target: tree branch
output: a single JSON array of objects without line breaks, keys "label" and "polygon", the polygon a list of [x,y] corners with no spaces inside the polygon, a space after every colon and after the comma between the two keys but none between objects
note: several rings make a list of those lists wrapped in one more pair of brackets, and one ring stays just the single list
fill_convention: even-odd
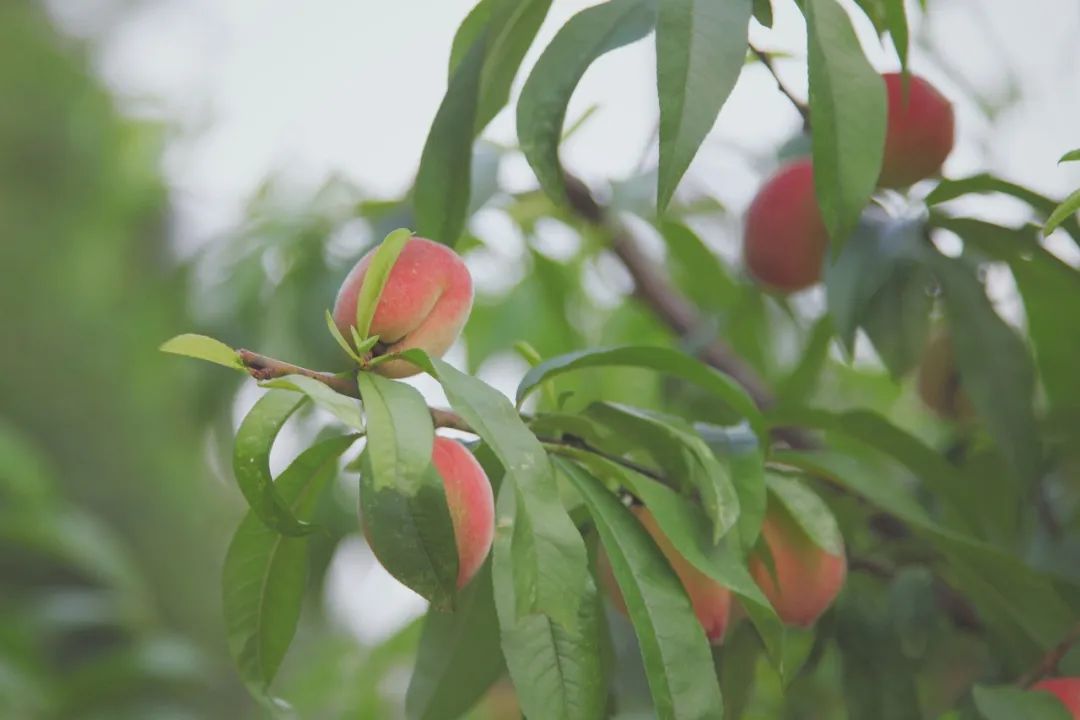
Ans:
[{"label": "tree branch", "polygon": [[[583,220],[607,232],[611,239],[611,248],[629,272],[634,281],[636,295],[654,310],[657,316],[681,337],[692,334],[703,326],[704,321],[700,312],[668,279],[642,250],[634,238],[620,225],[609,218],[605,208],[598,203],[584,183],[575,177],[567,175],[566,188],[571,209]],[[776,402],[773,394],[753,368],[719,338],[714,338],[699,351],[703,361],[731,377],[745,389],[760,409],[766,410]],[[816,439],[804,430],[796,428],[777,428],[774,432],[775,436],[793,448],[808,449],[819,446]]]},{"label": "tree branch", "polygon": [[779,76],[772,59],[766,52],[759,49],[750,44],[750,49],[773,77],[780,92],[788,98],[802,117],[804,130],[810,130],[810,111],[808,105],[797,98],[783,82]]},{"label": "tree branch", "polygon": [[[247,350],[242,349],[237,351],[237,355],[251,376],[256,380],[264,381],[291,375],[299,375],[317,380],[341,395],[359,399],[360,395],[355,380],[347,375],[313,370]],[[432,407],[430,411],[434,426],[455,429],[475,434],[475,432],[463,418],[452,410]]]},{"label": "tree branch", "polygon": [[1029,688],[1040,680],[1056,672],[1059,664],[1062,659],[1076,643],[1080,641],[1080,623],[1076,623],[1060,642],[1044,655],[1036,666],[1017,681],[1017,685],[1024,688]]}]

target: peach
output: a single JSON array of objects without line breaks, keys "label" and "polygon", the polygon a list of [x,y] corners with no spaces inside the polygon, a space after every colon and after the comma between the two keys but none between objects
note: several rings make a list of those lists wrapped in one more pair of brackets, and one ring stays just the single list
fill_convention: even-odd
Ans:
[{"label": "peach", "polygon": [[811,626],[832,603],[842,587],[846,574],[846,558],[842,555],[833,555],[818,547],[795,522],[785,509],[771,501],[761,528],[761,539],[767,546],[772,559],[772,570],[758,551],[750,554],[748,566],[752,576],[783,622],[793,626],[804,628]]},{"label": "peach", "polygon": [[[436,357],[443,355],[460,334],[472,307],[473,293],[471,276],[461,259],[452,249],[424,238],[413,236],[404,246],[385,284],[368,333],[381,336],[375,351],[376,356],[414,348],[419,348]],[[355,326],[358,296],[374,251],[359,259],[344,281],[334,304],[333,320],[344,337],[351,338],[350,327]],[[387,377],[398,378],[414,375],[420,371],[415,365],[402,360],[389,360],[376,366],[375,371]]]},{"label": "peach", "polygon": [[882,76],[886,87],[888,108],[886,138],[882,166],[879,178],[879,187],[900,188],[938,174],[954,143],[954,114],[952,106],[929,82],[911,75],[905,88],[901,73],[890,73]]},{"label": "peach", "polygon": [[451,439],[437,436],[433,444],[432,461],[443,481],[454,533],[459,562],[457,585],[459,589],[465,586],[480,569],[490,550],[494,536],[494,499],[491,485],[483,469],[473,455],[459,443]]},{"label": "peach", "polygon": [[917,384],[918,394],[925,405],[943,419],[962,422],[972,419],[975,415],[975,410],[968,396],[962,388],[960,374],[955,361],[955,356],[951,341],[947,333],[939,331],[932,335],[925,345],[918,371]]},{"label": "peach", "polygon": [[[632,509],[670,564],[687,592],[695,613],[710,642],[717,645],[722,642],[728,623],[731,606],[731,594],[729,590],[696,569],[679,553],[659,527],[653,515],[644,506],[636,506]],[[601,548],[597,558],[598,575],[615,608],[623,614],[628,614],[625,602],[615,580],[608,558]]]},{"label": "peach", "polygon": [[[494,496],[489,480],[479,463],[469,451],[456,441],[447,438],[435,436],[432,452],[432,462],[443,483],[457,550],[458,562],[457,588],[461,589],[475,576],[485,561],[494,540]],[[366,523],[362,529],[370,547],[372,543]]]},{"label": "peach", "polygon": [[762,186],[749,207],[744,228],[744,259],[750,274],[762,284],[774,290],[789,293],[807,288],[820,280],[824,258],[828,245],[828,234],[815,196],[812,162],[808,159],[800,159],[783,167]]},{"label": "peach", "polygon": [[1058,677],[1044,679],[1032,686],[1031,690],[1049,692],[1056,696],[1070,713],[1075,720],[1080,720],[1080,677]]}]

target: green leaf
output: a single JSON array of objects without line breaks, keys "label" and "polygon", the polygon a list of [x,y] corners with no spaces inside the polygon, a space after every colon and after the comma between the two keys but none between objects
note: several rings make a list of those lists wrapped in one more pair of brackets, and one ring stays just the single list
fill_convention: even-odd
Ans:
[{"label": "green leaf", "polygon": [[163,352],[185,356],[203,360],[227,367],[244,371],[245,369],[235,350],[213,338],[196,334],[182,334],[172,338],[161,345],[158,349]]},{"label": "green leaf", "polygon": [[505,471],[505,477],[515,489],[518,504],[514,535],[514,573],[519,614],[544,613],[565,626],[573,625],[578,614],[578,604],[588,573],[584,542],[559,499],[553,468],[542,446],[524,424],[507,398],[483,382],[417,350],[410,350],[400,355],[426,371],[440,381],[451,405],[492,449]]},{"label": "green leaf", "polygon": [[723,718],[723,704],[717,680],[713,670],[710,647],[683,587],[662,553],[636,518],[595,478],[573,463],[560,463],[560,468],[581,494],[592,516],[626,606],[638,640],[657,717],[661,720]]},{"label": "green leaf", "polygon": [[1055,695],[1041,691],[1031,691],[1009,686],[992,687],[977,685],[973,689],[973,696],[977,709],[986,720],[1016,720],[1020,718],[1024,720],[1069,720],[1071,715],[1062,702]]},{"label": "green leaf", "polygon": [[747,50],[747,28],[753,7],[752,0],[660,0],[656,29],[657,82],[660,107],[657,210],[662,213],[708,132],[712,127],[721,108],[734,87],[743,66]]},{"label": "green leaf", "polygon": [[479,35],[455,70],[428,134],[422,154],[413,191],[414,207],[418,234],[450,246],[455,245],[465,226],[470,200],[472,158],[482,73],[490,37],[489,30]]},{"label": "green leaf", "polygon": [[935,217],[935,225],[956,233],[965,243],[994,258],[1008,263],[1023,299],[1040,378],[1046,389],[1051,407],[1064,413],[1080,410],[1080,373],[1075,372],[1075,361],[1080,355],[1080,334],[1073,332],[1072,316],[1060,309],[1080,307],[1080,273],[1039,245],[1037,231],[1032,227],[1016,228],[1004,227],[976,219]]},{"label": "green leaf", "polygon": [[474,578],[460,593],[456,611],[449,613],[430,610],[425,617],[414,669],[405,698],[406,714],[410,720],[440,720],[447,717],[457,717],[467,712],[505,671],[492,589],[491,562],[484,565]]},{"label": "green leaf", "polygon": [[558,146],[568,102],[581,77],[594,60],[610,51],[641,39],[654,28],[656,13],[653,0],[610,0],[602,4],[587,8],[574,16],[561,28],[541,55],[524,85],[517,105],[517,128],[520,145],[544,192],[557,202],[565,201],[565,190],[558,155]]},{"label": "green leaf", "polygon": [[727,463],[739,502],[740,511],[736,528],[741,545],[744,549],[753,547],[759,535],[767,504],[763,454],[757,438],[745,425],[734,427],[723,427],[707,423],[695,422],[692,427],[715,454]]},{"label": "green leaf", "polygon": [[690,564],[704,574],[728,588],[740,598],[774,662],[783,673],[784,629],[772,607],[750,575],[742,556],[742,549],[749,549],[729,537],[716,544],[712,541],[709,520],[700,507],[661,483],[601,457],[582,452],[568,454],[599,476],[612,479],[630,490],[649,510],[669,541]]},{"label": "green leaf", "polygon": [[835,518],[827,505],[803,483],[792,478],[769,472],[766,476],[767,487],[774,497],[813,543],[831,555],[840,555],[844,554],[844,542]]},{"label": "green leaf", "polygon": [[1040,472],[1041,450],[1033,404],[1035,376],[1032,361],[1022,340],[997,314],[986,296],[982,285],[971,269],[961,261],[934,254],[933,268],[941,284],[949,330],[963,388],[1017,477],[1026,480],[1035,480]]},{"label": "green leaf", "polygon": [[880,509],[906,522],[919,534],[930,540],[949,561],[951,569],[961,584],[971,589],[970,598],[986,617],[1004,617],[1014,624],[1038,647],[1045,650],[1054,646],[1075,622],[1073,611],[1058,593],[1050,579],[1037,572],[1015,557],[964,535],[943,528],[936,524],[896,478],[879,472],[869,472],[850,457],[835,451],[808,452],[780,450],[773,454],[775,460],[833,480],[866,499]]},{"label": "green leaf", "polygon": [[271,390],[258,400],[245,417],[237,431],[234,442],[233,464],[234,476],[242,493],[253,511],[265,525],[279,533],[291,536],[303,535],[312,531],[314,527],[308,523],[299,521],[279,495],[274,485],[269,466],[269,454],[274,441],[283,424],[307,399],[289,391]]},{"label": "green leaf", "polygon": [[741,720],[754,694],[754,684],[761,645],[752,628],[740,623],[725,638],[723,648],[713,648],[714,664],[718,665],[718,674],[725,706],[725,719],[730,720]]},{"label": "green leaf", "polygon": [[366,272],[357,299],[356,321],[355,328],[357,333],[364,338],[368,336],[372,320],[376,312],[381,294],[396,261],[405,245],[413,235],[408,229],[400,228],[389,233],[375,250]]},{"label": "green leaf", "polygon": [[815,190],[825,223],[837,252],[842,246],[875,189],[880,171],[885,140],[886,96],[884,84],[879,74],[866,59],[847,14],[836,0],[806,0],[804,6],[808,32],[809,98],[813,128],[812,138]]},{"label": "green leaf", "polygon": [[499,495],[497,506],[497,527],[493,550],[493,577],[495,601],[501,635],[502,650],[523,712],[530,717],[572,720],[603,717],[606,701],[607,681],[600,650],[603,625],[603,617],[599,594],[590,575],[586,575],[583,596],[578,604],[574,621],[568,624],[559,623],[544,613],[519,613],[520,601],[516,594],[515,545],[518,500],[513,489],[508,484]]},{"label": "green leaf", "polygon": [[342,395],[333,390],[323,383],[312,378],[293,374],[262,383],[261,387],[282,389],[302,393],[312,400],[316,405],[332,414],[347,426],[361,432],[365,431],[360,404],[356,399]]},{"label": "green leaf", "polygon": [[908,720],[925,716],[920,708],[914,679],[915,667],[904,657],[895,631],[887,612],[888,605],[879,589],[871,587],[867,578],[856,577],[851,579],[835,610],[837,643],[841,651],[843,689],[849,719]]},{"label": "green leaf", "polygon": [[669,266],[673,278],[679,286],[697,305],[706,310],[730,309],[738,300],[739,287],[715,252],[707,246],[696,233],[682,223],[666,219],[657,225],[669,250]]},{"label": "green leaf", "polygon": [[850,240],[826,269],[827,301],[838,334],[850,355],[853,351],[856,332],[860,326],[864,329],[885,365],[896,379],[902,377],[919,362],[928,331],[933,303],[929,288],[933,281],[926,267],[925,222],[920,218],[896,219],[872,208],[864,213]]},{"label": "green leaf", "polygon": [[[943,179],[924,201],[931,206],[972,193],[1000,193],[1012,196],[1026,203],[1043,216],[1049,216],[1060,205],[1057,201],[1024,187],[989,174],[985,173],[958,179]],[[1075,217],[1067,217],[1061,221],[1062,228],[1080,245],[1080,225]]]},{"label": "green leaf", "polygon": [[760,24],[767,28],[772,28],[773,22],[773,12],[771,0],[753,0],[753,16]]},{"label": "green leaf", "polygon": [[916,437],[898,427],[876,412],[865,410],[837,412],[813,408],[786,407],[770,414],[770,420],[776,427],[793,425],[824,429],[861,442],[892,458],[909,469],[934,495],[948,503],[951,509],[966,520],[968,529],[978,526],[968,499],[963,491],[966,480],[947,460]]},{"label": "green leaf", "polygon": [[1059,160],[1058,163],[1059,164],[1067,162],[1071,162],[1080,161],[1080,148],[1066,152]]},{"label": "green leaf", "polygon": [[500,0],[480,0],[467,15],[458,27],[452,42],[448,68],[448,83],[452,82],[456,72],[470,50],[487,30],[491,20],[492,9]]},{"label": "green leaf", "polygon": [[475,131],[478,135],[507,103],[513,82],[524,56],[531,45],[551,5],[551,0],[482,0],[473,9],[459,27],[452,46],[449,72],[451,81],[455,72],[467,55],[468,51],[485,31],[489,39],[481,79]]},{"label": "green leaf", "polygon": [[777,396],[779,404],[796,404],[806,401],[813,393],[818,386],[820,377],[828,358],[828,353],[834,332],[833,325],[830,317],[825,314],[814,323],[798,363],[787,376],[777,386]]},{"label": "green leaf", "polygon": [[735,524],[739,516],[739,501],[726,466],[714,455],[706,443],[689,427],[676,420],[640,409],[613,403],[595,403],[586,410],[586,415],[604,424],[623,440],[641,448],[652,456],[670,482],[699,494],[704,509],[711,522],[713,542],[718,542]]},{"label": "green leaf", "polygon": [[884,0],[885,21],[901,64],[902,72],[908,72],[909,31],[904,0]]},{"label": "green leaf", "polygon": [[360,503],[366,532],[373,552],[390,574],[428,600],[438,609],[451,609],[455,602],[458,561],[453,530],[442,479],[431,463],[434,434],[429,411],[420,393],[410,386],[367,372],[358,372],[357,379],[368,422],[368,440],[362,459]]},{"label": "green leaf", "polygon": [[[331,312],[328,308],[325,313],[325,317],[328,330],[335,341],[345,352],[348,356],[358,363],[361,363],[361,351],[354,349],[343,336],[337,326]],[[357,346],[361,345],[354,338],[354,341]],[[350,328],[352,329],[355,334],[355,328]]]},{"label": "green leaf", "polygon": [[[256,695],[265,694],[295,633],[307,580],[309,549],[305,538],[286,537],[267,527],[253,511],[249,511],[234,534],[225,559],[223,578],[224,617],[231,651],[243,679]],[[276,484],[280,497],[297,518],[309,521],[322,491],[336,475],[338,459],[358,437],[351,435],[320,442],[302,453],[280,476]]]},{"label": "green leaf", "polygon": [[565,373],[580,369],[598,367],[636,367],[650,369],[678,377],[718,396],[742,417],[746,418],[759,437],[764,437],[763,418],[753,401],[743,388],[731,378],[678,351],[667,348],[646,346],[624,346],[575,352],[551,358],[530,369],[521,381],[517,390],[516,401],[519,406],[530,393],[546,380]]},{"label": "green leaf", "polygon": [[1074,217],[1080,209],[1080,188],[1071,194],[1059,205],[1055,208],[1046,221],[1043,228],[1043,234],[1047,236],[1068,219],[1072,218],[1075,221]]}]

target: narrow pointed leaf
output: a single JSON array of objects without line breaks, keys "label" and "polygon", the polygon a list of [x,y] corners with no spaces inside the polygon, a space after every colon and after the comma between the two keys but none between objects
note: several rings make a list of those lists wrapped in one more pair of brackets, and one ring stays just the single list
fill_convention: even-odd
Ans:
[{"label": "narrow pointed leaf", "polygon": [[901,64],[902,72],[908,72],[909,34],[909,29],[904,0],[884,0],[885,21]]},{"label": "narrow pointed leaf", "polygon": [[657,717],[661,720],[720,720],[723,715],[723,704],[708,642],[684,589],[665,557],[639,522],[597,479],[573,463],[563,462],[559,467],[581,494],[592,516],[626,605],[638,640]]},{"label": "narrow pointed leaf", "polygon": [[706,443],[688,427],[681,427],[673,422],[643,410],[614,403],[595,403],[588,408],[586,414],[609,428],[624,440],[631,442],[650,454],[671,481],[698,493],[704,510],[712,525],[711,536],[716,543],[734,526],[739,516],[739,501],[727,467],[713,453]]},{"label": "narrow pointed leaf", "polygon": [[842,555],[844,551],[843,539],[835,518],[825,503],[813,492],[802,483],[792,478],[774,473],[770,473],[765,477],[769,490],[811,541],[826,552],[835,555]]},{"label": "narrow pointed leaf", "polygon": [[1059,164],[1067,162],[1071,162],[1080,161],[1080,148],[1064,153],[1057,163]]},{"label": "narrow pointed leaf", "polygon": [[736,412],[748,420],[760,437],[763,431],[763,418],[753,401],[742,387],[729,377],[678,351],[667,348],[647,346],[625,346],[575,352],[551,358],[530,369],[519,384],[516,395],[516,401],[519,406],[529,394],[545,381],[565,373],[580,369],[602,367],[640,367],[675,376],[692,383],[718,396]]},{"label": "narrow pointed leaf", "polygon": [[234,349],[215,339],[207,336],[195,334],[182,334],[172,338],[161,345],[158,349],[163,352],[185,356],[203,360],[234,369],[244,370],[244,366]]},{"label": "narrow pointed leaf", "polygon": [[[267,527],[253,511],[249,511],[234,534],[226,556],[223,573],[224,615],[231,650],[243,680],[258,694],[265,694],[295,633],[307,580],[309,549],[305,538],[286,537]],[[299,519],[308,520],[322,491],[336,474],[338,457],[358,438],[352,435],[323,441],[302,453],[278,478],[277,489],[284,503]]]},{"label": "narrow pointed leaf", "polygon": [[582,597],[572,623],[564,624],[543,613],[519,613],[520,602],[516,595],[515,540],[518,502],[513,488],[507,485],[500,494],[497,506],[498,525],[493,551],[493,578],[495,602],[501,636],[501,646],[524,715],[555,720],[574,720],[603,717],[607,690],[606,674],[600,650],[603,618],[599,595],[591,576],[587,576]]},{"label": "narrow pointed leaf", "polygon": [[360,503],[365,527],[372,550],[389,573],[440,609],[449,609],[455,604],[458,558],[443,482],[431,463],[434,433],[428,408],[419,392],[410,386],[367,372],[359,372],[358,383],[368,423],[368,441],[362,458]]},{"label": "narrow pointed leaf", "polygon": [[1046,221],[1043,228],[1043,234],[1048,235],[1060,226],[1067,220],[1071,218],[1075,221],[1075,215],[1080,209],[1080,189],[1075,191],[1058,206],[1054,210]]},{"label": "narrow pointed leaf", "polygon": [[489,561],[461,592],[455,610],[449,613],[430,610],[425,617],[414,669],[406,695],[406,715],[411,720],[440,720],[445,717],[458,717],[472,708],[494,682],[505,672],[492,589],[491,566]]},{"label": "narrow pointed leaf", "polygon": [[364,277],[363,283],[358,294],[357,303],[355,331],[362,337],[367,337],[384,286],[401,251],[413,234],[407,229],[401,228],[389,233],[375,251]]},{"label": "narrow pointed leaf", "polygon": [[[1047,217],[1058,207],[1059,203],[1053,199],[1035,192],[1027,188],[989,174],[983,173],[963,178],[942,180],[928,195],[925,200],[928,205],[933,205],[948,201],[967,194],[1001,193],[1014,197],[1026,203],[1040,215]],[[1061,221],[1060,225],[1073,239],[1075,243],[1080,244],[1080,224],[1075,217],[1069,216]]]},{"label": "narrow pointed leaf", "polygon": [[847,13],[836,0],[806,0],[804,7],[808,31],[809,98],[813,131],[812,136],[815,192],[836,251],[845,242],[876,186],[883,156],[886,116],[886,96],[884,84],[879,74],[866,59]]},{"label": "narrow pointed leaf", "polygon": [[712,127],[721,108],[734,87],[744,64],[747,50],[747,28],[753,8],[753,0],[660,0],[656,32],[657,78],[660,108],[657,210],[663,212],[702,142]]},{"label": "narrow pointed leaf", "polygon": [[237,431],[234,442],[233,465],[234,475],[240,489],[252,510],[264,524],[282,534],[293,536],[306,534],[315,528],[297,519],[276,490],[269,466],[269,455],[276,436],[286,421],[307,399],[292,392],[281,390],[271,390],[258,400],[245,417]]},{"label": "narrow pointed leaf", "polygon": [[338,393],[323,383],[310,377],[298,375],[290,375],[262,383],[262,387],[282,389],[302,393],[310,399],[319,407],[331,413],[347,426],[361,432],[365,430],[359,401],[355,398],[345,396]]},{"label": "narrow pointed leaf", "polygon": [[429,132],[422,154],[413,193],[417,232],[423,236],[450,246],[455,245],[464,228],[470,201],[472,152],[483,68],[489,40],[489,32],[486,28],[476,38],[466,54],[454,71]]},{"label": "narrow pointed leaf", "polygon": [[411,350],[400,355],[439,379],[451,405],[492,449],[505,470],[505,477],[516,490],[518,511],[513,538],[515,549],[514,573],[520,614],[533,611],[546,614],[566,626],[574,624],[578,611],[578,605],[588,573],[584,542],[558,497],[553,468],[542,446],[525,425],[507,398],[481,381],[419,351]]},{"label": "narrow pointed leaf", "polygon": [[360,362],[360,355],[358,350],[354,350],[349,344],[341,333],[334,321],[331,311],[327,309],[325,314],[325,318],[328,330],[335,341],[345,352],[348,356],[358,363]]},{"label": "narrow pointed leaf", "polygon": [[770,656],[782,672],[784,628],[775,612],[750,575],[737,542],[732,538],[726,538],[719,543],[712,543],[709,523],[701,508],[659,482],[598,456],[581,453],[574,458],[599,476],[613,479],[630,490],[648,509],[670,542],[688,562],[704,574],[729,588],[739,597],[761,637]]},{"label": "narrow pointed leaf", "polygon": [[961,261],[935,254],[933,268],[941,284],[950,336],[963,388],[1017,477],[1033,481],[1040,471],[1041,450],[1034,411],[1035,374],[1032,360],[1020,336],[998,316],[973,271]]},{"label": "narrow pointed leaf", "polygon": [[579,12],[562,27],[539,58],[523,87],[517,108],[517,131],[520,145],[544,192],[556,202],[565,201],[565,190],[558,155],[558,146],[569,100],[583,74],[596,59],[610,51],[641,39],[653,29],[656,19],[656,11],[652,0],[611,0]]}]

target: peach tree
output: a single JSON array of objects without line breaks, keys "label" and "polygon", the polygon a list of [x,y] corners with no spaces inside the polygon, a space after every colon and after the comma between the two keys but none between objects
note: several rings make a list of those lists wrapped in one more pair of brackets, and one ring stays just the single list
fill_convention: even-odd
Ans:
[{"label": "peach tree", "polygon": [[[300,238],[320,252],[333,227],[360,218],[378,239],[343,280],[325,326],[338,347],[320,371],[197,335],[178,335],[161,348],[246,372],[265,390],[234,433],[233,475],[249,507],[224,560],[224,614],[236,666],[254,696],[271,712],[286,714],[290,697],[271,687],[299,622],[323,496],[340,475],[358,485],[359,528],[385,570],[428,601],[405,703],[407,717],[439,719],[465,716],[508,676],[519,713],[533,720],[610,718],[643,709],[665,719],[769,717],[1060,719],[1080,714],[1080,658],[1070,651],[1080,635],[1080,576],[1076,563],[1080,389],[1073,366],[1080,353],[1080,274],[1042,242],[1055,230],[1080,245],[1077,193],[1060,203],[996,176],[940,177],[955,138],[953,103],[908,67],[908,8],[897,0],[855,2],[900,60],[900,72],[883,74],[868,62],[846,9],[836,0],[798,1],[806,22],[808,102],[776,82],[802,118],[802,131],[753,200],[743,223],[741,263],[719,257],[698,220],[718,206],[676,190],[749,61],[774,72],[774,56],[748,43],[747,26],[773,22],[769,0],[608,0],[581,11],[560,28],[528,73],[515,104],[519,147],[507,149],[477,138],[502,108],[551,0],[481,0],[456,31],[446,87],[408,197],[379,203],[360,201]],[[659,109],[657,167],[604,198],[559,163],[567,105],[582,75],[601,55],[654,35]],[[528,271],[497,298],[476,292],[465,260],[484,243],[467,221],[482,207],[498,207],[527,239],[545,222],[569,227],[581,241],[575,257],[557,262],[530,247]],[[283,425],[303,407],[319,408],[334,421],[275,478],[268,454]],[[591,302],[580,286],[597,258],[616,262],[633,286],[614,311]],[[956,212],[953,200],[973,194],[1008,195],[1026,205],[1029,220],[1018,227]],[[513,347],[528,364],[511,399],[476,376],[479,359]],[[987,294],[988,268],[1011,275],[1023,304],[1023,323],[1006,323]],[[498,162],[518,152],[536,177],[537,189],[514,193],[498,185]],[[433,407],[406,378],[422,373],[440,383],[449,407]],[[462,333],[470,357],[465,371],[441,358]],[[294,316],[305,342],[322,322],[318,311]],[[792,293],[821,285],[822,307],[809,307]],[[937,239],[958,236],[963,251],[945,254]],[[662,253],[651,253],[642,236],[662,239]]]}]

